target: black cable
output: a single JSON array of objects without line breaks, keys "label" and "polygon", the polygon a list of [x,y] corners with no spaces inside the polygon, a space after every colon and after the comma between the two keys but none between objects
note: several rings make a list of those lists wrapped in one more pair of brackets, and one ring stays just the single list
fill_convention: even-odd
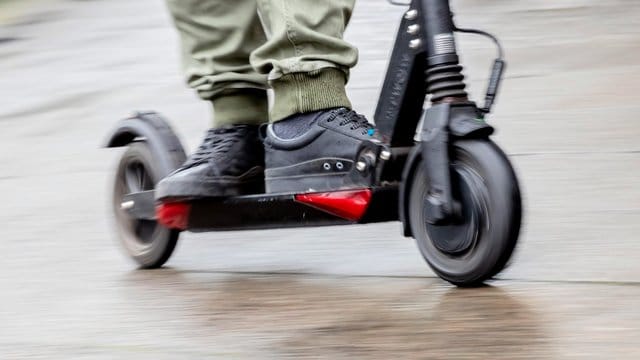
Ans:
[{"label": "black cable", "polygon": [[387,0],[390,4],[398,6],[408,6],[410,5],[410,1],[391,0],[390,0]]},{"label": "black cable", "polygon": [[461,28],[456,27],[455,26],[454,31],[465,33],[468,33],[480,35],[490,38],[496,45],[498,49],[498,58],[503,60],[504,56],[504,52],[502,47],[498,39],[493,35],[487,32],[481,30]]}]

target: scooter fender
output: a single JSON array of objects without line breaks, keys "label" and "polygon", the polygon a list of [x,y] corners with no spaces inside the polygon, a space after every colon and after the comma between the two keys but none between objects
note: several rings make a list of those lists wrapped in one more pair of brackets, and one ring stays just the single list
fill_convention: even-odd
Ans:
[{"label": "scooter fender", "polygon": [[126,146],[131,143],[139,141],[143,141],[148,144],[154,156],[161,164],[164,169],[173,170],[177,164],[182,164],[186,159],[186,155],[183,147],[180,141],[166,120],[161,116],[154,112],[135,112],[132,116],[119,121],[116,127],[107,138],[105,145],[106,148],[119,147]]},{"label": "scooter fender", "polygon": [[400,182],[398,198],[398,211],[399,219],[402,223],[403,235],[407,237],[413,237],[409,215],[409,199],[410,193],[413,183],[414,176],[417,166],[421,160],[421,146],[418,145],[413,147],[413,148],[409,154],[402,174],[402,181]]}]

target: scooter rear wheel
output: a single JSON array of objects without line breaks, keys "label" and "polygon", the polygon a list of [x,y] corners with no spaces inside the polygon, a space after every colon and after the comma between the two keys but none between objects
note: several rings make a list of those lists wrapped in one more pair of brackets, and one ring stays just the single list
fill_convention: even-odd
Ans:
[{"label": "scooter rear wheel", "polygon": [[137,262],[141,268],[156,268],[161,266],[168,260],[175,248],[179,235],[179,231],[167,229],[153,220],[134,219],[127,211],[122,208],[122,202],[125,195],[136,192],[153,190],[158,181],[168,174],[172,169],[162,169],[162,162],[155,158],[148,144],[144,142],[134,142],[129,145],[121,158],[116,171],[112,201],[118,235],[121,242],[129,256]]},{"label": "scooter rear wheel", "polygon": [[458,140],[453,145],[451,156],[452,189],[455,198],[459,200],[461,207],[460,218],[446,225],[433,225],[426,222],[425,203],[429,189],[425,166],[420,162],[415,171],[409,201],[409,213],[412,231],[422,255],[434,272],[443,279],[459,286],[476,286],[500,272],[506,265],[517,243],[521,220],[521,201],[517,178],[506,156],[498,146],[486,139]]}]

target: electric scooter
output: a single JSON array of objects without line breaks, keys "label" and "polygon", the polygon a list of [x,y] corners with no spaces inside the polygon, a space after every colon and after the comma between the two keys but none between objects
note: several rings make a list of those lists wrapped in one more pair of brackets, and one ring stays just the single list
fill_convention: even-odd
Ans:
[{"label": "electric scooter", "polygon": [[[378,130],[386,140],[382,143],[365,141],[361,146],[348,175],[369,186],[357,189],[302,193],[257,194],[222,198],[203,198],[163,203],[154,200],[154,185],[186,160],[184,148],[166,120],[155,112],[139,112],[121,121],[108,139],[106,147],[127,147],[118,164],[113,191],[113,207],[118,235],[130,256],[143,268],[158,268],[170,258],[182,230],[191,232],[360,224],[400,221],[404,236],[415,238],[422,256],[438,276],[458,286],[476,286],[499,273],[506,265],[517,243],[521,221],[521,198],[517,178],[505,153],[489,139],[494,130],[484,119],[493,106],[505,66],[501,45],[494,36],[482,31],[455,27],[448,0],[411,0],[400,25],[374,118]],[[495,41],[499,54],[493,65],[484,104],[482,108],[469,100],[454,37],[455,32],[481,34]],[[431,106],[424,108],[427,97]]]}]

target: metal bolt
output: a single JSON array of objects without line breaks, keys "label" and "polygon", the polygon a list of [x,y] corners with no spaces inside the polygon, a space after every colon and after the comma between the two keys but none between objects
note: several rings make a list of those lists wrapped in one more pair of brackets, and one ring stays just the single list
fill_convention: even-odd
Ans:
[{"label": "metal bolt", "polygon": [[418,33],[420,29],[420,26],[416,24],[412,24],[407,27],[407,33],[414,35]]},{"label": "metal bolt", "polygon": [[381,160],[387,161],[388,160],[391,158],[391,152],[387,150],[382,150],[379,156]]},{"label": "metal bolt", "polygon": [[422,41],[419,39],[414,39],[409,42],[409,46],[411,49],[415,49],[419,48],[422,44]]},{"label": "metal bolt", "polygon": [[413,9],[406,11],[404,18],[405,17],[406,20],[414,20],[417,18],[418,12],[417,10]]},{"label": "metal bolt", "polygon": [[358,161],[356,164],[356,169],[361,172],[365,171],[367,167],[367,164],[363,161]]},{"label": "metal bolt", "polygon": [[133,200],[129,200],[121,203],[121,209],[124,210],[128,210],[134,207],[135,204]]}]

